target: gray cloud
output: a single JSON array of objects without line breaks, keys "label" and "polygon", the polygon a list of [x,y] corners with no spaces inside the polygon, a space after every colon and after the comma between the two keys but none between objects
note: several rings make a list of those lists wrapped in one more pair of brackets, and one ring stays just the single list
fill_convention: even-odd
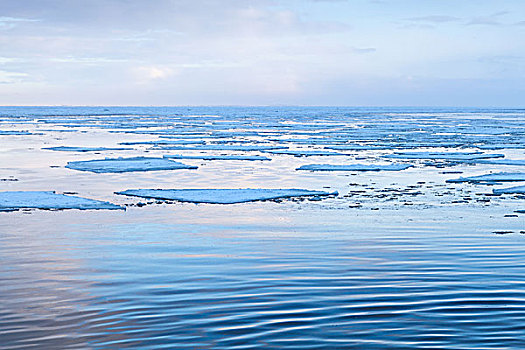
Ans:
[{"label": "gray cloud", "polygon": [[503,24],[501,21],[501,17],[507,14],[509,12],[505,11],[500,11],[487,16],[483,16],[475,17],[471,19],[467,22],[467,25],[481,25],[498,26]]},{"label": "gray cloud", "polygon": [[461,20],[460,18],[452,16],[440,15],[430,15],[428,16],[427,16],[407,18],[408,21],[418,22],[435,23],[439,23],[456,22]]}]

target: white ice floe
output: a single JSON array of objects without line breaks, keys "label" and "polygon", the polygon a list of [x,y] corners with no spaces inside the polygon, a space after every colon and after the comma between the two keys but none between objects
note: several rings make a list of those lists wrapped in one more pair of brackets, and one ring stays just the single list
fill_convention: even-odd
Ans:
[{"label": "white ice floe", "polygon": [[304,165],[296,169],[297,170],[323,171],[399,171],[407,169],[413,166],[412,165],[406,164],[388,164],[384,165],[368,164],[352,164],[344,165],[322,164],[307,164],[309,165]]},{"label": "white ice floe", "polygon": [[118,143],[121,145],[188,145],[201,144],[201,145],[205,144],[205,141],[201,140],[189,140],[185,139],[183,140],[162,140],[146,141],[124,142]]},{"label": "white ice floe", "polygon": [[515,186],[515,187],[500,189],[494,189],[493,192],[495,194],[525,194],[525,186]]},{"label": "white ice floe", "polygon": [[472,182],[470,183],[491,182],[502,182],[521,181],[525,181],[525,173],[516,173],[498,172],[500,173],[495,173],[476,176],[470,177],[461,177],[457,179],[451,179],[445,181],[451,183]]},{"label": "white ice floe", "polygon": [[525,166],[525,160],[523,159],[514,160],[508,159],[492,159],[488,160],[484,159],[486,160],[475,160],[465,161],[465,163],[481,164],[498,165],[502,165],[521,166]]},{"label": "white ice floe", "polygon": [[324,196],[337,195],[337,192],[315,191],[300,189],[251,189],[246,189],[133,189],[120,192],[116,192],[117,194],[147,198],[167,200],[172,200],[184,202],[220,204],[230,204],[257,201],[285,198],[309,196]]},{"label": "white ice floe", "polygon": [[0,135],[22,135],[44,135],[41,133],[34,133],[27,131],[18,131],[0,130]]},{"label": "white ice floe", "polygon": [[273,154],[288,155],[292,155],[296,157],[311,156],[347,156],[347,154],[340,153],[320,150],[267,150],[262,152]]},{"label": "white ice floe", "polygon": [[162,146],[156,147],[156,149],[163,150],[210,150],[231,151],[262,151],[278,149],[285,149],[289,147],[283,146],[255,146],[233,145],[197,145],[195,146],[182,147],[174,146]]},{"label": "white ice floe", "polygon": [[388,150],[396,148],[395,145],[361,145],[358,144],[354,145],[350,145],[328,146],[324,147],[327,149],[338,150],[348,151],[352,151],[379,150]]},{"label": "white ice floe", "polygon": [[475,146],[476,148],[488,150],[493,150],[512,149],[525,149],[525,144],[500,144],[498,145],[483,145]]},{"label": "white ice floe", "polygon": [[96,160],[67,162],[66,168],[83,171],[88,171],[98,173],[116,173],[125,172],[144,171],[165,170],[188,169],[196,169],[196,166],[192,166],[162,158],[135,157],[133,158],[109,158]]},{"label": "white ice floe", "polygon": [[40,209],[79,209],[83,210],[92,209],[125,209],[122,207],[111,203],[74,196],[65,195],[61,194],[57,194],[53,191],[9,191],[7,192],[0,192],[0,211],[7,211],[27,208]]},{"label": "white ice floe", "polygon": [[236,160],[259,161],[270,161],[271,159],[263,156],[255,155],[251,156],[233,155],[200,155],[196,156],[174,155],[164,155],[163,158],[180,159],[187,159],[210,160]]},{"label": "white ice floe", "polygon": [[81,152],[91,152],[108,151],[129,150],[133,150],[133,148],[129,148],[115,147],[114,148],[108,147],[91,147],[71,146],[56,146],[58,147],[53,147],[41,148],[45,150],[60,151]]},{"label": "white ice floe", "polygon": [[502,154],[487,154],[480,152],[397,152],[393,154],[384,155],[385,158],[408,159],[424,159],[447,160],[454,161],[473,160],[491,158],[502,158],[505,156]]}]

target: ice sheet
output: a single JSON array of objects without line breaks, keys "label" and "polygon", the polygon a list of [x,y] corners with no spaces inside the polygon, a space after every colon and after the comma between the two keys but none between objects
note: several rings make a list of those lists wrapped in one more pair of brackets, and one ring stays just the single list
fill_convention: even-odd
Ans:
[{"label": "ice sheet", "polygon": [[315,191],[300,189],[246,189],[134,189],[115,193],[123,195],[168,200],[174,200],[182,202],[221,204],[230,204],[284,198],[310,196],[322,196],[337,195],[337,192]]},{"label": "ice sheet", "polygon": [[271,159],[263,156],[253,155],[254,156],[231,155],[217,155],[219,156],[211,155],[185,156],[186,155],[164,155],[163,158],[178,159],[190,159],[213,160],[236,160],[259,161],[270,161]]},{"label": "ice sheet", "polygon": [[201,146],[190,146],[186,147],[170,146],[162,146],[156,147],[156,149],[165,150],[210,150],[231,151],[262,151],[278,149],[285,149],[289,147],[283,146],[254,146],[232,145],[203,145]]},{"label": "ice sheet", "polygon": [[273,154],[288,155],[292,155],[297,157],[308,156],[347,156],[347,154],[340,153],[320,150],[268,150],[262,152]]},{"label": "ice sheet", "polygon": [[502,154],[486,154],[479,152],[417,152],[396,152],[396,153],[383,156],[386,158],[405,159],[419,159],[454,160],[472,160],[490,158],[502,158],[505,156]]},{"label": "ice sheet", "polygon": [[515,187],[500,189],[494,189],[493,192],[495,194],[525,194],[525,186],[515,186]]},{"label": "ice sheet", "polygon": [[112,210],[117,209],[125,209],[122,207],[111,203],[74,196],[59,194],[57,194],[53,191],[10,191],[6,192],[0,192],[0,210],[4,211],[21,209],[25,208],[44,209],[79,209],[83,210],[92,209],[108,209]]},{"label": "ice sheet", "polygon": [[488,160],[477,160],[465,161],[465,163],[482,164],[502,165],[521,166],[525,166],[525,160],[523,159],[511,160],[513,159],[492,159]]},{"label": "ice sheet", "polygon": [[368,164],[352,164],[344,165],[322,164],[307,164],[309,165],[304,165],[296,169],[297,170],[323,171],[399,171],[407,169],[413,166],[412,165],[406,164],[388,164],[384,165]]},{"label": "ice sheet", "polygon": [[41,148],[45,150],[60,151],[81,152],[92,152],[107,151],[128,150],[133,150],[133,148],[111,147],[91,147],[71,146],[59,146],[55,147],[51,147]]},{"label": "ice sheet", "polygon": [[0,130],[0,135],[42,135],[42,133],[34,133],[26,131],[20,131]]},{"label": "ice sheet", "polygon": [[514,173],[501,172],[497,173],[487,174],[477,176],[467,177],[461,177],[457,179],[451,179],[445,181],[451,183],[472,182],[470,183],[489,182],[504,182],[521,181],[525,181],[525,173]]},{"label": "ice sheet", "polygon": [[201,140],[156,140],[152,141],[142,141],[128,142],[124,142],[118,143],[121,145],[188,145],[201,144],[201,145],[205,144],[205,142]]},{"label": "ice sheet", "polygon": [[135,157],[133,158],[109,158],[97,160],[67,162],[66,168],[83,171],[88,171],[98,173],[115,173],[126,172],[143,171],[166,170],[189,169],[197,169],[197,167],[188,165],[162,158]]}]

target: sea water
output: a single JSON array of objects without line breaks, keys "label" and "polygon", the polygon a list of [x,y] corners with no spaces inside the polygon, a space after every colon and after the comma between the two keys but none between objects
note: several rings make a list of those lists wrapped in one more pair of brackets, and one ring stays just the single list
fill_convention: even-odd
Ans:
[{"label": "sea water", "polygon": [[[147,108],[143,107],[1,107],[0,131],[11,131],[0,136],[0,191],[49,191],[115,203],[127,210],[24,210],[0,212],[0,349],[30,348],[251,349],[325,349],[329,348],[384,349],[429,348],[504,349],[525,347],[525,214],[525,195],[516,194],[494,195],[492,190],[525,185],[521,182],[447,183],[450,179],[502,172],[524,173],[524,165],[472,163],[448,159],[393,159],[387,156],[399,152],[479,152],[504,155],[504,159],[525,160],[525,110],[509,109],[436,108],[214,107]],[[241,188],[298,188],[339,193],[327,198],[297,198],[226,205],[185,203],[123,196],[115,193],[129,189],[236,189]],[[190,159],[176,159],[198,169],[96,173],[65,168],[68,162],[121,157],[161,157],[172,154],[185,155]],[[400,171],[297,171],[299,167],[311,164],[351,165],[384,165],[401,163],[412,166]],[[167,150],[166,144],[142,143],[123,147],[121,143],[163,140],[203,140],[204,149]],[[266,156],[272,161],[252,161],[240,159],[204,160],[195,156]],[[53,151],[44,148],[63,146],[103,148],[98,151]],[[263,152],[256,147],[286,147],[292,154]],[[217,146],[253,146],[248,150],[234,150]]]}]

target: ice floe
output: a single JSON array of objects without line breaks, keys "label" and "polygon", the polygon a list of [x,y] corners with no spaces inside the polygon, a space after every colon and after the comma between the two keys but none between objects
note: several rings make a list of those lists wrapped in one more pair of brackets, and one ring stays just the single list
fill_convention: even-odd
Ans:
[{"label": "ice floe", "polygon": [[447,160],[455,161],[468,160],[473,160],[491,158],[502,158],[505,156],[502,154],[487,154],[480,152],[415,152],[397,152],[393,154],[384,155],[383,157],[387,158],[406,159],[424,159]]},{"label": "ice floe", "polygon": [[88,171],[98,173],[116,173],[125,172],[144,171],[165,170],[188,169],[197,169],[197,166],[192,166],[162,158],[135,157],[133,158],[110,158],[95,160],[67,162],[66,168],[83,171]]},{"label": "ice floe", "polygon": [[325,148],[327,149],[347,151],[354,151],[373,150],[389,150],[395,148],[397,148],[392,145],[388,145],[384,146],[380,145],[342,145],[338,146],[326,146]]},{"label": "ice floe", "polygon": [[492,159],[486,160],[488,159],[484,159],[482,160],[474,160],[464,161],[467,163],[479,164],[500,165],[521,166],[525,166],[525,160],[523,159],[511,160],[513,159]]},{"label": "ice floe", "polygon": [[256,155],[249,156],[237,155],[200,155],[196,156],[178,155],[164,155],[163,158],[180,159],[188,159],[211,160],[236,160],[259,161],[270,161],[271,159],[267,157]]},{"label": "ice floe", "polygon": [[498,145],[482,145],[476,146],[476,148],[488,150],[493,150],[512,149],[525,149],[525,144],[500,144]]},{"label": "ice floe", "polygon": [[231,151],[262,151],[278,149],[285,149],[289,147],[283,146],[248,146],[238,145],[240,146],[234,145],[204,145],[200,146],[190,146],[186,147],[170,146],[159,146],[154,149],[167,150],[210,150]]},{"label": "ice floe", "polygon": [[495,194],[525,194],[525,186],[515,186],[515,187],[500,189],[494,189],[493,192]]},{"label": "ice floe", "polygon": [[297,170],[322,171],[399,171],[407,169],[413,166],[409,164],[388,164],[384,165],[370,164],[352,164],[344,165],[322,164],[307,164],[309,165],[304,165],[296,169]]},{"label": "ice floe", "polygon": [[45,150],[60,151],[81,152],[89,152],[110,151],[129,150],[133,150],[133,148],[111,147],[96,147],[64,146],[59,146],[55,147],[51,147],[41,148]]},{"label": "ice floe", "polygon": [[34,133],[27,131],[12,131],[0,130],[0,135],[14,135],[18,136],[29,135],[44,135],[41,133]]},{"label": "ice floe", "polygon": [[349,154],[319,150],[266,150],[262,152],[273,154],[286,155],[292,155],[296,157],[311,156],[346,156]]},{"label": "ice floe", "polygon": [[201,144],[201,145],[205,144],[205,141],[199,140],[188,140],[184,139],[186,140],[162,140],[146,141],[124,142],[118,143],[121,145],[186,145]]},{"label": "ice floe", "polygon": [[301,189],[254,189],[249,188],[245,189],[134,189],[118,192],[115,194],[165,200],[173,200],[183,202],[221,204],[229,204],[240,203],[285,198],[311,196],[315,197],[337,195],[337,192],[316,191]]},{"label": "ice floe", "polygon": [[500,172],[498,173],[494,173],[476,176],[468,177],[461,177],[457,179],[451,179],[445,181],[451,183],[472,182],[470,183],[497,182],[504,182],[521,181],[525,181],[525,173],[514,173]]},{"label": "ice floe", "polygon": [[31,209],[79,209],[83,210],[92,209],[124,209],[123,207],[107,202],[89,199],[76,196],[73,196],[58,194],[53,191],[9,191],[5,192],[0,192],[0,211],[8,211],[22,209],[26,208]]}]

